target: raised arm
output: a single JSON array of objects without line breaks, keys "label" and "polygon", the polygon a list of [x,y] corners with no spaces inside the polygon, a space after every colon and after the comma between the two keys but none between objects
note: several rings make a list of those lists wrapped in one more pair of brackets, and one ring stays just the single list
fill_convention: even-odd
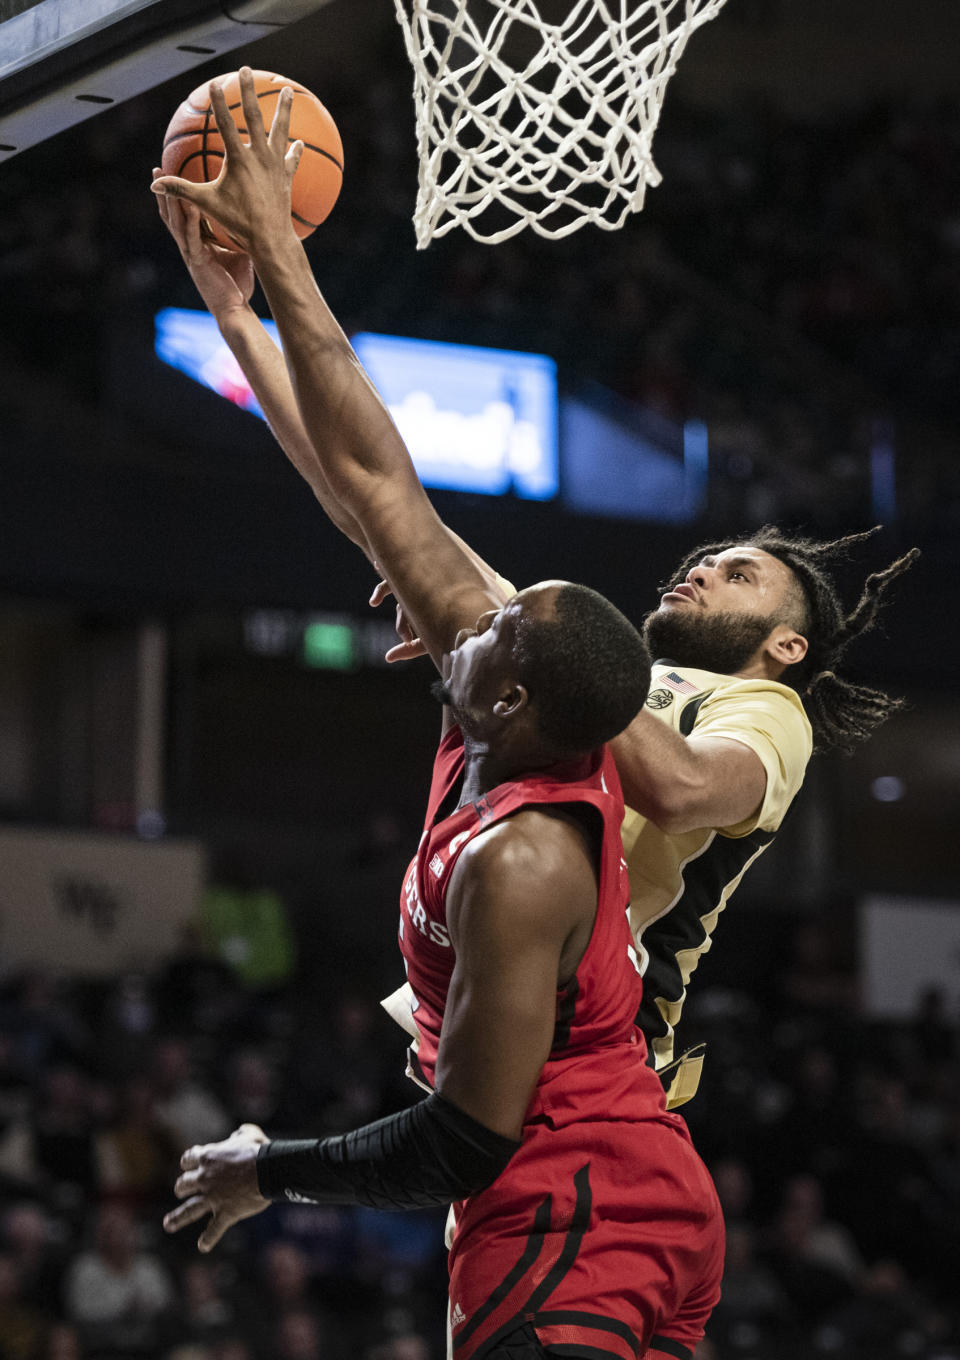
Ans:
[{"label": "raised arm", "polygon": [[216,183],[198,185],[161,176],[153,188],[192,202],[247,245],[281,335],[303,425],[336,504],[356,521],[364,538],[437,665],[453,645],[458,631],[501,602],[484,573],[442,525],[420,484],[407,451],[387,411],[319,292],[289,218],[290,184],[302,146],[298,142],[287,152],[290,92],[282,94],[268,138],[248,70],[241,72],[241,94],[250,144],[246,146],[232,120],[219,87],[211,82],[211,98],[226,152],[225,165]]},{"label": "raised arm", "polygon": [[[292,465],[303,476],[334,525],[370,556],[366,541],[355,519],[336,501],[324,475],[322,466],[304,426],[284,359],[250,305],[255,279],[252,261],[246,253],[225,249],[203,235],[199,208],[187,201],[161,196],[157,198],[160,215],[176,244],[198,291],[255,394],[271,430]],[[154,168],[153,180],[160,178],[161,170]]]}]

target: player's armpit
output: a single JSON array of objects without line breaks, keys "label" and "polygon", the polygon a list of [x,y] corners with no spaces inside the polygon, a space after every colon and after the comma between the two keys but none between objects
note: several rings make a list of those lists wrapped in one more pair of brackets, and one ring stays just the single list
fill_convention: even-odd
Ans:
[{"label": "player's armpit", "polygon": [[506,1137],[517,1138],[536,1083],[553,1043],[557,990],[562,968],[575,967],[589,938],[597,903],[597,884],[586,839],[573,825],[537,811],[527,810],[479,835],[464,851],[453,873],[447,893],[447,920],[457,960],[450,984],[436,1066],[437,1091],[487,1127]]}]

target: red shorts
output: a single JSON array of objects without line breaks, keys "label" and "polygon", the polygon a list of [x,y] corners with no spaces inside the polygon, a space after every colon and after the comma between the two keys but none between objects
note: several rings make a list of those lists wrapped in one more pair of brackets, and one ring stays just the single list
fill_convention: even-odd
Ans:
[{"label": "red shorts", "polygon": [[724,1252],[723,1217],[712,1181],[679,1116],[664,1114],[645,1121],[576,1122],[557,1129],[545,1123],[526,1126],[522,1147],[493,1186],[455,1206],[457,1226],[450,1255],[450,1311],[454,1360],[479,1360],[524,1323],[532,1325],[541,1343],[558,1354],[604,1360],[635,1360],[649,1351],[684,1359],[692,1355],[719,1296]]}]

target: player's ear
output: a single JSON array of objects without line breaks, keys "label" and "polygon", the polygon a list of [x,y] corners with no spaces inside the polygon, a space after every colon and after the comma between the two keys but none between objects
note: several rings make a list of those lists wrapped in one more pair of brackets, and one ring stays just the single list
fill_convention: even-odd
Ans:
[{"label": "player's ear", "polygon": [[776,662],[785,667],[794,665],[803,660],[808,650],[808,643],[806,638],[788,625],[782,623],[773,629],[767,640],[766,650]]},{"label": "player's ear", "polygon": [[529,696],[525,686],[518,683],[510,685],[501,695],[493,707],[494,714],[499,717],[512,717],[529,703]]}]

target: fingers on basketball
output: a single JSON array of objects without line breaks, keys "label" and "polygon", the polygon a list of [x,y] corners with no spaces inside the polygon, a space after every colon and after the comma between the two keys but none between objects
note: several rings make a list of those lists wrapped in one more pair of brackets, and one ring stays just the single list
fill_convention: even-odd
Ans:
[{"label": "fingers on basketball", "polygon": [[293,89],[286,84],[281,90],[278,98],[268,137],[268,143],[271,148],[278,146],[286,146],[289,139],[289,133],[293,100]]},{"label": "fingers on basketball", "polygon": [[[249,124],[257,126],[248,110],[252,93],[261,128],[269,121],[273,142],[303,142],[299,160],[292,158],[284,164],[292,179],[291,208],[294,230],[301,239],[309,235],[330,213],[340,192],[343,173],[343,149],[336,123],[318,98],[303,86],[273,72],[256,70],[243,80],[248,89],[247,106],[243,102],[239,72],[228,73],[195,89],[175,112],[164,137],[162,172],[196,182],[217,181],[232,144],[244,148]],[[213,238],[228,249],[243,249],[243,245],[216,224],[206,210],[204,197],[171,190],[180,197],[191,197],[211,220],[203,239]],[[232,127],[223,122],[224,139],[215,118],[218,105],[229,114]],[[292,89],[289,108],[279,98],[284,86]],[[210,83],[218,85],[221,93],[211,96]]]}]

